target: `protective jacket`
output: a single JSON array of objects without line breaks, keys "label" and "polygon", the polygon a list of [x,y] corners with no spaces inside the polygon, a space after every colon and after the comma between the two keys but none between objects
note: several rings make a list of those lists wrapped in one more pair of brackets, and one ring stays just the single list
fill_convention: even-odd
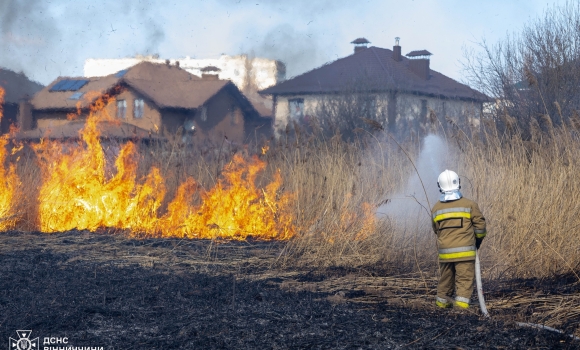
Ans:
[{"label": "protective jacket", "polygon": [[461,198],[456,200],[444,202],[439,201],[434,206],[432,210],[432,223],[433,229],[437,236],[437,242],[439,253],[439,261],[443,263],[448,262],[466,261],[475,260],[476,252],[475,240],[484,238],[486,234],[486,225],[485,220],[478,206],[474,201],[465,198]]}]

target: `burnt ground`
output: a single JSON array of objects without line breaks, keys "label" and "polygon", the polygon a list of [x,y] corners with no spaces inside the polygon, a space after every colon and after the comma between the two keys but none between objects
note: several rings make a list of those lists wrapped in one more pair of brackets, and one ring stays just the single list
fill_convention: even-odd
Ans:
[{"label": "burnt ground", "polygon": [[[68,346],[87,346],[114,349],[395,349],[403,348],[460,349],[504,348],[509,349],[580,349],[580,342],[558,333],[516,326],[515,320],[526,321],[526,313],[507,312],[505,308],[489,309],[494,316],[490,319],[480,318],[476,308],[468,312],[435,309],[432,302],[434,281],[407,276],[389,276],[387,269],[377,266],[360,269],[293,269],[271,268],[284,243],[239,242],[219,244],[215,242],[167,239],[149,240],[132,240],[115,235],[74,232],[51,235],[11,232],[0,234],[0,344],[18,336],[16,330],[32,330],[32,337],[42,338],[47,337],[68,337]],[[514,281],[490,292],[492,298],[511,293],[518,288],[538,289],[538,281]],[[567,284],[576,294],[578,285]]]}]

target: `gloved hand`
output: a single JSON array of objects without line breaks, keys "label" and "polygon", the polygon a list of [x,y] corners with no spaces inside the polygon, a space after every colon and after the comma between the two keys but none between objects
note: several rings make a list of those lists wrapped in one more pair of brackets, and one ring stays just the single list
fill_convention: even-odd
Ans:
[{"label": "gloved hand", "polygon": [[476,249],[479,249],[482,243],[483,239],[484,238],[476,238]]}]

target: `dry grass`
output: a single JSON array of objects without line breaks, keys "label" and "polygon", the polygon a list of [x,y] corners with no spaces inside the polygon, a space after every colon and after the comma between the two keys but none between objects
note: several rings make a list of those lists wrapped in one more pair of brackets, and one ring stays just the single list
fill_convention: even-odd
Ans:
[{"label": "dry grass", "polygon": [[[279,168],[284,178],[284,190],[295,194],[294,215],[299,234],[288,243],[278,260],[281,265],[336,266],[358,266],[394,263],[404,272],[434,272],[435,250],[433,235],[426,214],[413,219],[414,227],[397,225],[390,218],[380,217],[375,221],[374,208],[379,202],[402,190],[414,170],[411,163],[419,155],[420,143],[395,144],[382,130],[368,131],[358,129],[357,138],[353,143],[345,143],[339,135],[329,138],[296,127],[277,141],[270,141],[270,151],[261,157],[267,161],[268,167],[257,179],[266,184]],[[457,132],[446,137],[456,157],[457,170],[464,178],[464,195],[478,201],[488,221],[488,236],[482,248],[484,278],[545,277],[566,273],[579,274],[580,260],[580,203],[577,199],[580,192],[580,139],[576,131],[565,126],[534,133],[531,139],[525,140],[515,131],[503,135],[490,126],[480,133]],[[143,174],[152,166],[159,167],[166,180],[168,191],[166,198],[171,199],[177,187],[188,176],[193,176],[200,187],[208,189],[215,185],[222,169],[234,153],[257,154],[261,145],[238,147],[225,142],[205,148],[190,148],[176,141],[140,147],[140,167]],[[18,153],[18,169],[23,185],[17,212],[21,215],[18,230],[31,231],[36,229],[36,192],[41,181],[34,153]],[[114,143],[104,146],[115,148]],[[423,179],[425,183],[436,179]]]}]

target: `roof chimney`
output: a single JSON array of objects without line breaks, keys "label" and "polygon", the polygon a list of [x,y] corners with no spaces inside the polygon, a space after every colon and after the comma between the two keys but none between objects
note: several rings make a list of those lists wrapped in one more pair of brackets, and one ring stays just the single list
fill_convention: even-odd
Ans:
[{"label": "roof chimney", "polygon": [[179,61],[175,61],[175,66],[179,68],[180,66],[180,62]]},{"label": "roof chimney", "polygon": [[350,43],[355,45],[354,49],[354,53],[356,53],[365,49],[366,49],[368,44],[370,43],[366,38],[362,37],[354,40]]},{"label": "roof chimney", "polygon": [[200,70],[202,74],[202,79],[209,80],[219,80],[219,76],[218,75],[221,70],[217,67],[213,66],[208,66],[201,69]]},{"label": "roof chimney", "polygon": [[398,37],[395,38],[396,42],[395,45],[393,47],[393,56],[392,56],[395,61],[399,62],[402,60],[401,51],[401,47],[399,44],[400,38]]},{"label": "roof chimney", "polygon": [[424,80],[428,80],[430,76],[430,57],[432,54],[426,50],[421,50],[417,51],[412,51],[406,55],[409,59],[409,68],[418,76]]}]

